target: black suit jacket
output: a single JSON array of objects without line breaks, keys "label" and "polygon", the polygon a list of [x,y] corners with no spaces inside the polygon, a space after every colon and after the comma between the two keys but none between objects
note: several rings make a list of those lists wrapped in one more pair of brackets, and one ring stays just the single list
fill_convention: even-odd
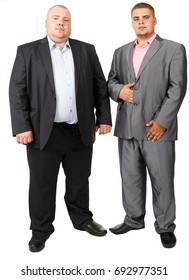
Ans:
[{"label": "black suit jacket", "polygon": [[[46,37],[45,38],[19,46],[13,68],[10,80],[9,91],[11,115],[13,135],[32,130],[34,134],[34,141],[32,145],[37,148],[43,149],[50,135],[54,121],[56,106],[56,99],[54,82],[51,58],[48,41]],[[77,106],[78,122],[83,142],[86,145],[92,144],[95,140],[95,125],[104,124],[111,125],[110,105],[105,78],[94,46],[74,39],[69,39],[73,55],[75,70],[76,108]]]}]

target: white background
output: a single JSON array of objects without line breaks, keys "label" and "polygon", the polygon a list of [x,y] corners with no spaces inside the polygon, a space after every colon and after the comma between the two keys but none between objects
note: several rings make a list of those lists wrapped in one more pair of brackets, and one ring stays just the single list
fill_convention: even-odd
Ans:
[{"label": "white background", "polygon": [[[17,144],[12,136],[10,119],[8,95],[8,88],[10,76],[18,45],[45,37],[45,22],[47,10],[55,4],[64,4],[69,8],[72,14],[72,38],[78,39],[94,44],[98,53],[106,78],[109,71],[114,50],[118,47],[135,39],[134,33],[131,27],[130,9],[139,1],[113,0],[106,1],[100,0],[91,1],[87,0],[70,1],[28,0],[23,1],[13,0],[0,0],[0,86],[1,104],[0,117],[1,121],[0,152],[1,169],[0,182],[0,252],[1,262],[0,275],[1,279],[39,279],[39,276],[21,276],[21,270],[27,266],[34,268],[42,267],[49,268],[74,268],[78,265],[81,269],[92,268],[102,268],[112,271],[104,276],[41,276],[44,279],[105,279],[127,279],[127,277],[134,279],[186,279],[188,275],[188,262],[189,202],[188,135],[188,96],[186,95],[179,114],[179,140],[176,144],[175,188],[177,212],[176,227],[177,245],[172,249],[166,249],[162,247],[159,236],[154,229],[154,219],[152,207],[151,186],[148,179],[146,214],[146,228],[140,231],[133,231],[121,236],[115,236],[110,232],[104,237],[94,237],[86,233],[74,229],[68,216],[64,201],[64,175],[61,169],[58,182],[56,218],[54,224],[56,230],[47,242],[44,250],[39,253],[31,253],[28,249],[28,242],[31,236],[29,228],[28,201],[28,171],[25,147]],[[94,146],[94,152],[92,168],[92,174],[90,178],[90,207],[94,215],[94,219],[108,229],[123,221],[124,217],[121,195],[121,185],[117,147],[117,140],[111,132],[108,136],[97,136],[97,140]],[[152,0],[148,2],[154,6],[158,22],[155,31],[162,37],[183,43],[187,50],[189,46],[188,23],[188,11],[185,0],[175,1],[168,1]],[[116,276],[112,273],[116,268],[123,266],[156,266],[167,267],[168,276]],[[115,123],[116,104],[111,101],[113,123]]]}]

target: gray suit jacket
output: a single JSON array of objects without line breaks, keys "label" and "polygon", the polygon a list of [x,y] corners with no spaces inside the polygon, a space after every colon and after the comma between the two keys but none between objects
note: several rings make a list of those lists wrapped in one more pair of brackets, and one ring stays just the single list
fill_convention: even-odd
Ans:
[{"label": "gray suit jacket", "polygon": [[[158,36],[156,36],[143,60],[137,77],[135,77],[132,61],[134,42],[125,45],[117,49],[114,54],[111,68],[108,79],[108,87],[111,98],[118,103],[117,114],[115,129],[115,136],[122,138],[129,139],[134,138],[138,140],[146,140],[146,134],[149,129],[144,125],[151,120],[154,120],[167,129],[160,141],[173,141],[177,139],[177,114],[186,92],[187,78],[187,64],[185,47],[181,44],[168,40],[163,39]],[[121,101],[118,97],[120,91],[123,86],[129,83],[135,83],[133,88],[134,92],[134,104]]]}]

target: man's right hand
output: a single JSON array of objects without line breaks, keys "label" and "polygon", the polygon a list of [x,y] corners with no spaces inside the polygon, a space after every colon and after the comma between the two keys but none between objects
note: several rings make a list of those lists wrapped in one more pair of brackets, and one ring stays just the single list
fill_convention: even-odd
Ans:
[{"label": "man's right hand", "polygon": [[134,86],[134,83],[130,83],[132,84],[127,84],[121,89],[119,94],[119,98],[129,103],[134,103],[133,96],[133,90],[130,88]]},{"label": "man's right hand", "polygon": [[33,140],[33,135],[32,131],[26,131],[28,132],[24,132],[16,135],[16,139],[17,143],[22,144],[26,144],[31,143],[34,139]]}]

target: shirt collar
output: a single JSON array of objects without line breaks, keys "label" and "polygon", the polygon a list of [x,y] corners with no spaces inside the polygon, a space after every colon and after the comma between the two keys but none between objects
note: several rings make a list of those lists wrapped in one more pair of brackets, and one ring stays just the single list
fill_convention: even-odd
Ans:
[{"label": "shirt collar", "polygon": [[[155,34],[147,41],[146,44],[143,46],[142,47],[146,47],[149,44],[150,46],[153,41],[157,35],[157,34]],[[136,46],[136,45],[139,46],[137,39],[135,40],[134,46]],[[141,46],[140,46],[141,47]]]},{"label": "shirt collar", "polygon": [[[48,41],[50,50],[53,50],[51,49],[57,46],[57,44],[52,40],[51,39],[48,35],[47,37]],[[71,48],[71,47],[68,39],[65,44],[64,48],[67,47]]]}]

